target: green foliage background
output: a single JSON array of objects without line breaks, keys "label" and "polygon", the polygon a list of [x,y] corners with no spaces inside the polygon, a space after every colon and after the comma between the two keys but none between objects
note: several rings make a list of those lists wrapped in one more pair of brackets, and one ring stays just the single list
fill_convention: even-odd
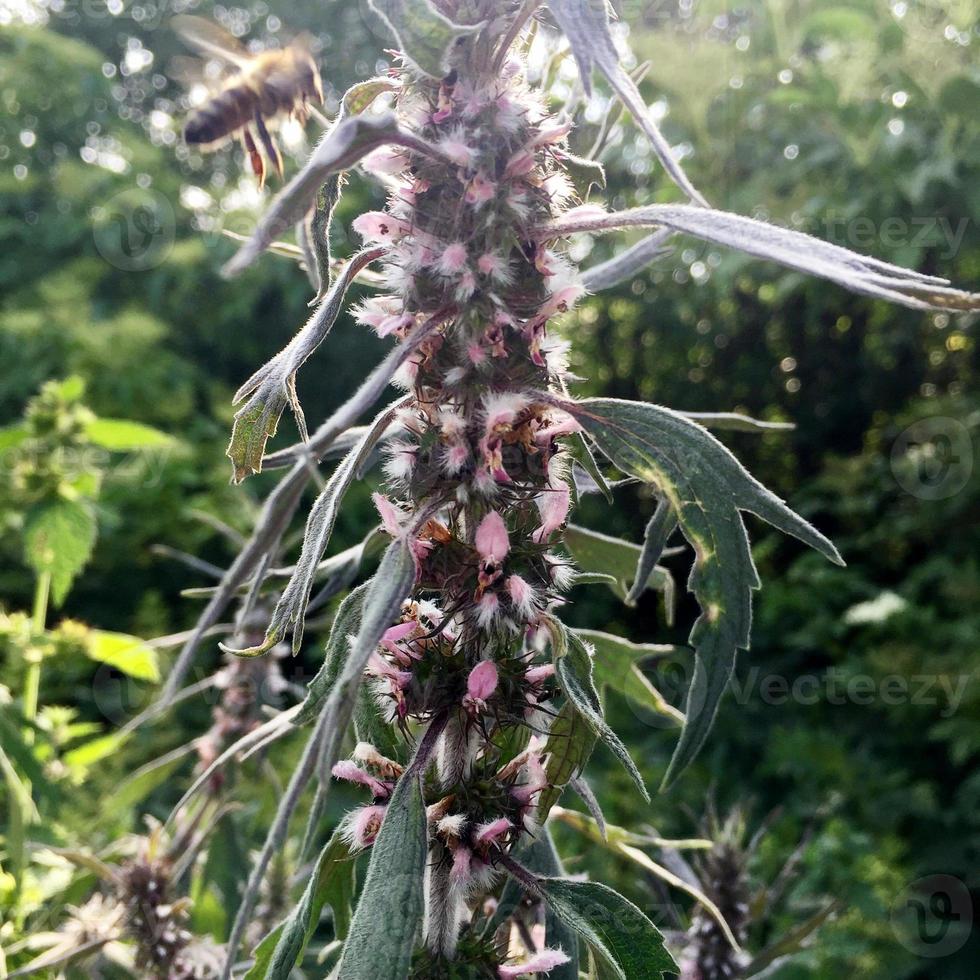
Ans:
[{"label": "green foliage background", "polygon": [[[924,418],[951,419],[968,430],[976,456],[979,421],[977,337],[965,320],[898,309],[681,240],[671,255],[629,285],[585,303],[565,326],[583,393],[642,398],[689,411],[737,410],[797,424],[795,432],[725,437],[750,470],[834,539],[849,564],[841,571],[752,524],[762,579],[753,640],[705,753],[672,793],[641,815],[624,775],[598,754],[591,775],[609,820],[629,827],[646,820],[666,835],[691,836],[710,794],[722,811],[741,802],[755,824],[779,807],[761,852],[758,875],[771,878],[805,833],[799,874],[766,930],[771,934],[790,927],[827,895],[841,900],[842,910],[803,957],[776,977],[973,978],[980,953],[978,934],[957,955],[934,961],[915,958],[895,940],[889,909],[908,882],[941,871],[978,887],[980,596],[980,459],[965,487],[934,501],[904,490],[893,451],[907,427]],[[45,379],[80,375],[96,414],[151,423],[180,441],[153,470],[110,469],[99,500],[100,534],[94,557],[61,612],[72,619],[144,636],[178,631],[192,622],[197,600],[180,598],[181,588],[208,583],[150,549],[159,542],[225,565],[231,548],[191,511],[202,510],[245,532],[269,480],[229,488],[223,452],[230,426],[230,393],[304,319],[308,286],[290,261],[270,256],[233,284],[216,273],[232,248],[186,206],[191,184],[220,197],[247,184],[235,153],[179,160],[150,113],[180,115],[163,69],[179,47],[152,5],[109,11],[70,4],[44,26],[3,26],[0,43],[0,426],[13,422]],[[644,95],[664,102],[666,134],[689,149],[687,170],[716,206],[758,214],[975,288],[980,279],[980,87],[974,5],[967,0],[901,3],[759,0],[743,7],[626,0],[622,9],[637,56],[651,62]],[[124,774],[206,729],[207,707],[189,706],[171,724],[135,739],[74,790],[45,832],[56,841],[73,825],[96,847],[140,826],[139,808],[164,816],[176,792],[159,786],[142,807],[100,813],[100,798]],[[370,72],[387,41],[359,4],[301,2],[273,7],[291,31],[314,30],[324,43],[323,66],[333,94]],[[174,242],[164,261],[145,271],[120,270],[98,251],[107,202],[149,190],[172,209]],[[343,321],[300,382],[308,419],[321,419],[374,364],[382,345]],[[682,600],[677,629],[667,629],[652,593],[633,611],[595,587],[575,593],[570,620],[642,640],[683,642],[694,608]],[[640,140],[620,121],[607,148],[608,199],[617,206],[671,198],[672,192]],[[589,870],[653,911],[662,899],[651,881],[566,831],[560,836],[570,871]],[[68,660],[45,672],[43,703],[76,705],[85,719],[102,721],[118,695]],[[654,785],[659,782],[676,735],[609,697],[610,718]],[[652,504],[624,490],[622,507],[589,500],[581,522],[638,541]],[[15,535],[0,536],[0,600],[6,613],[29,608],[31,584]],[[271,805],[256,781],[234,845],[253,844]],[[338,545],[353,544],[370,518],[366,489],[360,489],[340,519]],[[811,704],[767,695],[764,680],[815,677],[820,694]],[[342,253],[349,218],[371,202],[374,191],[354,180],[340,207],[336,248]],[[921,693],[920,676],[934,679],[925,703],[885,703],[882,684],[895,675]],[[892,616],[866,622],[847,611],[888,591],[901,598]],[[871,677],[870,703],[834,703],[830,684]],[[196,924],[220,937],[226,921],[213,892],[200,898]],[[316,669],[319,637],[312,635],[302,661],[287,668],[302,682]],[[4,680],[16,695],[21,676],[10,644],[0,640]],[[653,679],[676,699],[686,664],[678,660]],[[248,194],[227,199],[229,224],[248,228]],[[275,33],[279,26],[263,5],[252,11],[253,34]],[[123,75],[127,52],[152,50],[153,64]],[[940,680],[963,691],[954,711],[943,695]],[[151,693],[142,688],[118,710],[132,713]],[[588,261],[604,257],[612,243],[601,241]],[[578,136],[583,153],[595,134],[586,127]]]}]

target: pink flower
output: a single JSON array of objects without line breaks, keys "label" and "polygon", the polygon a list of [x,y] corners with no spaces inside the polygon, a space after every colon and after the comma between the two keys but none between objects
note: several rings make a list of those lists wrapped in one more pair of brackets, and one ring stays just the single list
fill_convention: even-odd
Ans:
[{"label": "pink flower", "polygon": [[474,204],[482,204],[494,199],[496,192],[496,186],[494,182],[489,180],[481,171],[469,182],[465,194],[465,199],[467,203]]},{"label": "pink flower", "polygon": [[389,318],[400,313],[402,309],[402,302],[394,296],[375,296],[364,300],[353,312],[358,323],[369,326],[376,330]]},{"label": "pink flower", "polygon": [[561,412],[557,417],[551,419],[548,424],[538,431],[535,435],[535,442],[539,447],[544,448],[555,439],[581,431],[581,425],[573,416]]},{"label": "pink flower", "polygon": [[467,692],[462,701],[464,707],[474,713],[485,710],[487,701],[497,689],[498,683],[498,673],[496,665],[493,661],[482,661],[470,670],[467,681]]},{"label": "pink flower", "polygon": [[528,582],[519,575],[514,574],[507,579],[506,586],[512,601],[521,615],[526,618],[530,618],[535,610],[535,604],[537,597],[534,589]]},{"label": "pink flower", "polygon": [[485,426],[487,434],[505,429],[514,422],[519,414],[527,405],[527,398],[518,392],[505,392],[491,393],[484,396]]},{"label": "pink flower", "polygon": [[529,752],[524,766],[526,779],[525,783],[512,787],[511,794],[521,805],[526,805],[548,785],[548,779],[541,756],[538,752]]},{"label": "pink flower", "polygon": [[331,771],[334,777],[363,786],[369,789],[375,798],[386,799],[390,794],[390,787],[385,783],[361,769],[352,760],[342,760],[334,765]]},{"label": "pink flower", "polygon": [[383,657],[377,653],[372,653],[367,664],[366,671],[373,676],[389,681],[393,693],[402,690],[410,683],[412,676],[410,671],[400,670],[392,665]]},{"label": "pink flower", "polygon": [[549,124],[540,128],[536,136],[535,135],[530,143],[534,146],[542,146],[549,145],[560,142],[570,132],[572,125],[570,120],[563,123],[558,123],[552,120]]},{"label": "pink flower", "polygon": [[477,620],[478,624],[481,629],[488,629],[493,623],[499,612],[499,599],[495,592],[485,592],[481,597],[477,603]]},{"label": "pink flower", "polygon": [[533,152],[528,149],[520,149],[508,160],[504,172],[504,178],[507,179],[524,176],[532,170],[535,164],[535,158]]},{"label": "pink flower", "polygon": [[553,533],[561,527],[567,518],[570,506],[570,491],[567,485],[559,481],[559,485],[543,492],[536,499],[537,506],[541,516],[542,524],[533,534],[533,540],[537,543],[545,543]]},{"label": "pink flower", "polygon": [[384,146],[372,152],[362,161],[362,165],[367,172],[379,175],[393,175],[402,173],[409,168],[410,162],[406,155],[398,148],[391,146]]},{"label": "pink flower", "polygon": [[386,317],[377,325],[376,332],[379,337],[383,338],[393,333],[400,333],[413,324],[415,319],[414,315],[407,313],[393,314]]},{"label": "pink flower", "polygon": [[402,220],[384,212],[376,211],[371,211],[358,216],[352,223],[352,229],[367,241],[386,242],[391,242],[404,235],[410,230],[410,226]]},{"label": "pink flower", "polygon": [[471,872],[471,867],[472,853],[468,847],[461,845],[456,848],[453,857],[453,864],[450,874],[451,878],[458,883],[462,884],[469,880]]},{"label": "pink flower", "polygon": [[387,806],[381,805],[372,805],[358,808],[348,813],[344,819],[341,828],[342,837],[352,849],[359,850],[374,843],[384,818]]},{"label": "pink flower", "polygon": [[477,528],[475,538],[475,545],[478,553],[485,563],[492,565],[499,565],[506,557],[510,549],[509,537],[506,525],[500,513],[496,511],[490,511],[482,520]]},{"label": "pink flower", "polygon": [[448,447],[445,456],[445,469],[449,475],[455,475],[459,473],[465,465],[469,458],[470,452],[468,447],[462,443],[458,443]]},{"label": "pink flower", "polygon": [[547,318],[559,313],[567,312],[585,292],[584,287],[579,283],[570,283],[553,292],[537,312],[539,316]]},{"label": "pink flower", "polygon": [[527,684],[533,687],[537,687],[555,674],[555,668],[553,664],[546,664],[530,668],[525,671],[524,677]]},{"label": "pink flower", "polygon": [[467,259],[467,250],[465,244],[461,242],[454,242],[445,247],[437,263],[438,270],[443,274],[449,276],[455,276],[461,274],[466,267]]},{"label": "pink flower", "polygon": [[468,167],[475,161],[476,151],[470,147],[460,138],[454,136],[442,139],[438,145],[439,150],[456,165],[460,167]]},{"label": "pink flower", "polygon": [[492,821],[479,825],[475,831],[474,839],[477,844],[484,845],[495,843],[498,839],[506,834],[512,829],[513,825],[510,820],[504,817],[500,817]]},{"label": "pink flower", "polygon": [[494,281],[500,283],[508,283],[512,281],[513,274],[508,262],[505,258],[492,252],[487,252],[480,256],[477,262],[477,267],[481,274],[490,278]]},{"label": "pink flower", "polygon": [[376,492],[371,495],[385,530],[393,537],[399,537],[402,532],[401,522],[404,516],[402,512],[386,497],[380,493]]},{"label": "pink flower", "polygon": [[536,974],[547,973],[556,967],[569,963],[569,957],[561,950],[544,949],[534,953],[524,962],[520,964],[502,965],[498,967],[498,973],[501,980],[511,980]]}]

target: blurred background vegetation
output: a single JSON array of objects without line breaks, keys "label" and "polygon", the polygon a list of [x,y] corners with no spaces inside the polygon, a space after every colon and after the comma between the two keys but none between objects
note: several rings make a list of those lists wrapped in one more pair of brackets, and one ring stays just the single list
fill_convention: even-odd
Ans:
[{"label": "blurred background vegetation", "polygon": [[[774,878],[793,852],[796,873],[754,938],[761,945],[836,898],[838,910],[804,954],[772,975],[795,978],[975,978],[980,932],[948,956],[924,959],[896,938],[891,911],[909,884],[936,872],[957,877],[978,895],[980,858],[980,521],[978,372],[977,338],[966,320],[890,307],[705,246],[678,241],[672,253],[632,282],[585,303],[565,325],[583,392],[636,397],[691,411],[733,410],[797,424],[794,431],[724,438],[751,471],[834,539],[849,564],[841,571],[752,525],[762,580],[753,641],[706,750],[677,788],[640,815],[621,774],[596,757],[590,776],[610,822],[685,837],[699,832],[709,799],[722,815],[741,805],[750,831],[768,822],[750,872],[758,883]],[[235,550],[216,522],[245,533],[271,481],[265,475],[233,489],[225,456],[232,392],[304,320],[309,288],[293,262],[270,255],[235,283],[217,273],[233,246],[220,229],[245,231],[273,188],[259,194],[234,149],[205,159],[179,146],[181,90],[167,77],[169,60],[181,51],[166,22],[182,3],[0,3],[0,449],[5,457],[0,490],[0,706],[23,699],[29,672],[23,651],[44,649],[37,733],[58,791],[28,835],[34,841],[99,849],[142,826],[145,812],[163,818],[189,780],[190,754],[112,805],[120,779],[207,730],[209,705],[188,701],[168,721],[120,742],[103,738],[150,700],[171,648],[133,645],[124,664],[84,631],[153,638],[188,628],[200,604],[180,591],[212,582],[153,546],[164,545],[224,567]],[[976,288],[980,278],[980,45],[974,0],[751,0],[735,7],[713,0],[620,0],[636,57],[651,64],[642,87],[694,180],[714,205],[767,218]],[[387,38],[361,2],[295,2],[212,8],[225,23],[261,42],[308,29],[322,43],[321,67],[333,100],[353,81],[386,68]],[[53,485],[74,487],[91,526],[91,557],[60,606],[53,596],[46,623],[30,622],[39,568],[24,542],[45,486],[13,471],[28,437],[39,454],[59,452]],[[308,419],[321,419],[379,358],[380,342],[342,321],[300,384]],[[653,594],[631,611],[598,587],[575,592],[569,617],[643,641],[683,643],[695,608],[682,598],[676,627],[667,626]],[[55,928],[63,904],[81,901],[93,882],[55,863],[17,890],[17,915],[0,914],[0,943],[26,957],[20,929]],[[618,207],[673,197],[643,139],[621,118],[606,136],[607,199]],[[569,870],[595,873],[656,914],[664,902],[655,879],[560,827]],[[676,735],[608,694],[612,721],[656,785]],[[627,489],[617,508],[589,499],[581,523],[639,541],[651,504]],[[254,847],[272,804],[260,771],[243,773],[233,846]],[[198,889],[194,926],[220,940],[227,924],[220,883]],[[353,179],[339,208],[334,251],[344,255],[350,217],[379,199],[375,188]],[[367,486],[351,496],[338,529],[340,546],[356,543],[371,520]],[[319,638],[310,634],[302,660],[282,664],[287,677],[302,684],[317,667]],[[606,109],[601,95],[588,105],[575,149],[588,152]],[[687,662],[660,664],[655,681],[679,702]],[[786,696],[769,678],[813,678],[806,697]],[[0,876],[0,910],[15,907],[9,853]],[[577,257],[597,262],[612,243],[580,241]],[[52,379],[71,382],[51,388],[23,423],[26,404]],[[130,420],[148,428],[93,427],[93,419]],[[559,71],[556,99],[573,86],[572,68]],[[200,655],[202,672],[221,660],[213,644]],[[286,145],[301,158],[302,134]],[[44,429],[45,410],[63,421]]]}]

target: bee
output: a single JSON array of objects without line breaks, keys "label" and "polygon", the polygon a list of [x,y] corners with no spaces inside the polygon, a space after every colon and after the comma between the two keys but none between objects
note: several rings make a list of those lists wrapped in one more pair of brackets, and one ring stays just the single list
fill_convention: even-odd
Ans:
[{"label": "bee", "polygon": [[283,174],[282,155],[268,124],[281,117],[292,117],[304,124],[313,110],[312,102],[323,104],[324,95],[319,71],[310,51],[308,37],[299,37],[285,48],[252,53],[235,37],[219,25],[200,17],[181,15],[172,19],[173,30],[193,49],[208,59],[218,59],[233,70],[220,91],[202,106],[192,111],[185,122],[183,136],[187,144],[212,149],[232,136],[238,136],[260,185],[264,183],[267,159],[281,178]]}]

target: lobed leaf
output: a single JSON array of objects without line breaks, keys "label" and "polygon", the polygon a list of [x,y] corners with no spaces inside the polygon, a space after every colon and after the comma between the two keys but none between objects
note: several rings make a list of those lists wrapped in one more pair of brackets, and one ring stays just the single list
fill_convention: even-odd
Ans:
[{"label": "lobed leaf", "polygon": [[367,582],[355,589],[344,598],[333,621],[326,645],[324,662],[307,687],[307,694],[294,719],[294,724],[303,725],[312,721],[319,713],[332,688],[349,647],[351,637],[356,636],[360,629],[363,604],[371,583]]},{"label": "lobed leaf", "polygon": [[[329,543],[340,505],[347,490],[358,475],[372,449],[394,417],[400,399],[382,411],[363,435],[361,439],[337,467],[312,507],[307,521],[302,550],[294,571],[278,601],[262,644],[246,650],[229,650],[239,655],[252,656],[264,653],[277,643],[291,630],[293,634],[293,653],[298,653],[302,643],[305,617],[314,580],[322,557]],[[222,644],[222,649],[231,649]]]},{"label": "lobed leaf", "polygon": [[680,412],[684,417],[705,427],[711,429],[746,432],[752,433],[762,431],[791,431],[796,428],[795,423],[759,420],[739,413],[729,412]]},{"label": "lobed leaf", "polygon": [[543,751],[545,755],[545,771],[548,781],[547,786],[538,794],[537,815],[540,824],[545,822],[552,807],[559,799],[567,783],[576,775],[583,771],[591,755],[597,740],[595,734],[576,710],[570,701],[566,701],[551,722]]},{"label": "lobed leaf", "polygon": [[315,306],[326,297],[332,279],[332,262],[330,234],[334,211],[340,199],[344,179],[339,173],[330,175],[318,191],[315,198],[313,207],[303,228],[312,257],[315,295],[309,305]]},{"label": "lobed leaf", "polygon": [[[643,550],[633,543],[576,525],[568,525],[563,536],[564,544],[582,571],[612,577],[610,588],[625,602],[628,593],[642,594],[642,590],[637,591],[637,582],[630,588]],[[674,613],[675,582],[668,568],[654,565],[643,587],[663,592],[665,611],[665,618],[668,625],[673,625]],[[677,553],[672,549],[668,554]]]},{"label": "lobed leaf", "polygon": [[591,79],[594,68],[598,68],[649,139],[656,155],[675,184],[687,194],[690,199],[705,206],[705,201],[686,175],[667,141],[658,128],[635,82],[622,67],[610,30],[607,0],[547,0],[547,5],[569,42],[578,65],[582,84],[587,94],[591,92]]},{"label": "lobed leaf", "polygon": [[324,905],[330,905],[333,912],[334,930],[338,939],[344,939],[350,926],[352,901],[355,883],[355,867],[348,846],[339,832],[335,832],[321,851],[300,900],[287,917],[263,938],[255,949],[253,965],[245,975],[244,980],[286,980],[297,963],[301,960],[309,940],[318,924]]},{"label": "lobed leaf", "polygon": [[[556,817],[614,853],[641,867],[670,886],[684,892],[696,900],[710,917],[714,919],[725,938],[736,954],[741,954],[742,950],[729,924],[717,904],[698,886],[696,877],[690,882],[652,859],[635,844],[652,842],[617,826],[602,826],[596,820],[576,811],[558,808]],[[680,842],[693,849],[709,850],[713,842],[704,840],[692,840],[683,842],[658,841],[656,846],[669,847],[675,851]]]},{"label": "lobed leaf", "polygon": [[567,633],[567,648],[562,652],[556,649],[555,664],[556,676],[566,697],[597,738],[604,742],[622,763],[647,802],[649,797],[641,775],[623,743],[605,722],[599,697],[594,685],[592,658],[589,648],[575,633]]},{"label": "lobed leaf", "polygon": [[580,638],[595,649],[593,664],[596,681],[600,688],[609,687],[631,700],[635,703],[669,719],[675,724],[683,725],[684,714],[669,704],[639,668],[638,662],[655,657],[660,658],[674,654],[679,648],[671,645],[633,643],[621,637],[600,631],[581,629],[575,631]]},{"label": "lobed leaf", "polygon": [[695,550],[695,564],[688,583],[703,609],[689,636],[696,653],[692,679],[687,698],[684,728],[663,784],[669,785],[694,757],[707,736],[734,667],[736,650],[748,648],[751,620],[751,592],[760,586],[740,511],[750,511],[786,533],[791,534],[840,565],[843,561],[831,543],[746,472],[730,452],[702,427],[669,410],[648,404],[607,399],[589,399],[568,407],[612,462],[623,471],[651,483],[668,503],[684,535]]},{"label": "lobed leaf", "polygon": [[443,14],[428,0],[369,0],[369,6],[379,15],[395,36],[401,52],[421,71],[433,78],[441,78],[448,69],[448,59],[451,49],[460,38],[473,33],[482,25],[457,25]]},{"label": "lobed leaf", "polygon": [[666,546],[667,541],[676,529],[677,523],[666,500],[659,500],[653,514],[644,530],[644,540],[634,576],[633,584],[625,599],[627,606],[634,606],[644,591],[646,583],[654,572]]},{"label": "lobed leaf", "polygon": [[664,973],[678,973],[678,967],[665,945],[662,935],[650,919],[634,904],[607,886],[594,882],[572,880],[565,878],[549,877],[536,880],[541,892],[556,916],[583,939],[619,980],[663,980]]},{"label": "lobed leaf", "polygon": [[361,251],[351,258],[321,304],[287,346],[250,377],[234,395],[235,405],[248,397],[246,404],[236,413],[231,439],[227,453],[233,464],[235,482],[239,482],[251,473],[261,472],[266,441],[275,435],[282,412],[289,402],[292,406],[302,438],[307,441],[305,421],[295,394],[295,377],[298,370],[315,351],[330,332],[341,310],[349,287],[360,270],[384,254],[383,248],[370,248]]},{"label": "lobed leaf", "polygon": [[581,282],[587,292],[594,293],[613,288],[631,279],[638,273],[658,259],[667,255],[672,251],[665,243],[674,235],[670,229],[663,229],[645,237],[636,243],[609,259],[584,270],[581,274]]},{"label": "lobed leaf", "polygon": [[581,231],[599,233],[635,227],[659,226],[744,252],[755,257],[773,261],[791,269],[833,281],[853,291],[921,310],[980,311],[980,293],[970,293],[952,288],[947,280],[927,275],[860,254],[792,229],[787,229],[755,219],[714,209],[684,205],[656,204],[610,213],[597,213],[595,208],[572,211],[539,229],[536,237],[545,240]]}]

